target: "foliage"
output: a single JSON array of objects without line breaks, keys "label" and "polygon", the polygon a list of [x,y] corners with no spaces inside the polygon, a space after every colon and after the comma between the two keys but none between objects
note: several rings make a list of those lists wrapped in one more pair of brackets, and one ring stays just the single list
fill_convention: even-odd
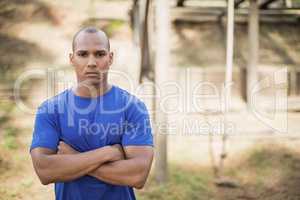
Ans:
[{"label": "foliage", "polygon": [[17,149],[18,145],[16,137],[18,132],[18,129],[12,127],[8,127],[3,130],[4,134],[3,135],[3,139],[2,144],[6,149],[11,150]]},{"label": "foliage", "polygon": [[125,25],[125,22],[121,20],[113,19],[104,19],[94,18],[90,18],[86,20],[81,24],[81,27],[92,26],[94,26],[98,28],[103,30],[103,31],[107,33],[108,37],[109,37],[113,36],[116,32]]},{"label": "foliage", "polygon": [[36,20],[37,19],[46,21],[50,21],[54,23],[55,23],[56,17],[54,13],[53,12],[53,8],[47,4],[39,0],[0,0],[0,28],[5,29],[10,28],[10,26],[14,26],[16,24],[23,22]]}]

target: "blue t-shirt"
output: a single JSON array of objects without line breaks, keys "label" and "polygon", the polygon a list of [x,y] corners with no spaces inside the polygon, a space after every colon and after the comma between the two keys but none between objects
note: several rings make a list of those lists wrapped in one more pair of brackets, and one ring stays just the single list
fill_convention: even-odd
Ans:
[{"label": "blue t-shirt", "polygon": [[[72,89],[68,89],[54,97],[45,101],[38,109],[36,116],[32,142],[30,150],[37,147],[42,147],[51,149],[57,152],[57,147],[60,140],[64,141],[78,151],[83,152],[103,147],[107,145],[120,144],[123,146],[139,146],[143,145],[152,146],[153,142],[149,117],[145,104],[136,97],[130,94],[117,86],[113,86],[108,92],[101,96],[93,98],[82,97],[75,95]],[[72,181],[55,183],[55,194],[57,200],[131,200],[135,199],[133,188],[126,186],[119,186],[106,183],[94,177],[87,175]]]}]

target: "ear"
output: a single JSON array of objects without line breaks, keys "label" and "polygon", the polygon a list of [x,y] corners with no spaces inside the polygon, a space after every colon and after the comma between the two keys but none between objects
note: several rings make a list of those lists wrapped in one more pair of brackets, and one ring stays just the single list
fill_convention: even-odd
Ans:
[{"label": "ear", "polygon": [[69,61],[72,65],[73,64],[74,54],[73,53],[69,53]]},{"label": "ear", "polygon": [[109,65],[112,65],[114,56],[114,53],[113,52],[109,52]]}]

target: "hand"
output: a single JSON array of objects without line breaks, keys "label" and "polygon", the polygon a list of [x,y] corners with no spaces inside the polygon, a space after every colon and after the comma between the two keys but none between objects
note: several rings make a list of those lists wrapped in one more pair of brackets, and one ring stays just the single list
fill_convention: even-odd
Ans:
[{"label": "hand", "polygon": [[114,153],[113,154],[112,160],[110,161],[116,161],[125,159],[124,152],[122,146],[120,144],[117,144],[110,146],[112,149]]},{"label": "hand", "polygon": [[58,146],[58,150],[57,154],[75,154],[80,153],[74,149],[69,145],[62,141],[60,141]]}]

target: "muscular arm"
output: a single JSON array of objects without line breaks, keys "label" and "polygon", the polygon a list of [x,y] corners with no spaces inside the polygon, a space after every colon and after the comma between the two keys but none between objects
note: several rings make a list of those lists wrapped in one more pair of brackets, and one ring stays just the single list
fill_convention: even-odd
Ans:
[{"label": "muscular arm", "polygon": [[87,174],[88,173],[97,168],[102,164],[106,162],[122,159],[123,156],[118,147],[112,146],[108,146],[101,148],[83,153],[73,154],[57,154],[52,150],[45,148],[36,148],[31,151],[31,155],[34,167],[37,174],[41,181],[43,185],[49,184],[55,182],[61,182],[73,180]]},{"label": "muscular arm", "polygon": [[153,158],[153,148],[149,146],[128,146],[123,149],[125,153],[125,160],[121,160],[103,164],[95,170],[89,173],[89,175],[93,176],[99,179],[108,183],[119,185],[125,185],[137,188],[137,189],[141,189],[144,185],[148,176],[151,166]]}]

